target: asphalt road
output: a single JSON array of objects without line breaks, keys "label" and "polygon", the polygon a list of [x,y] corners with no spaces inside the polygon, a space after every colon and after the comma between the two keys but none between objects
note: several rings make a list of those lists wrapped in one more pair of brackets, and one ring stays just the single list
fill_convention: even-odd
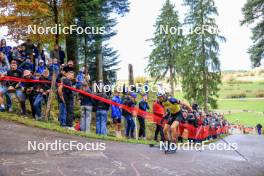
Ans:
[{"label": "asphalt road", "polygon": [[[19,175],[42,176],[80,176],[84,175],[93,176],[109,176],[113,175],[128,176],[143,176],[156,175],[161,176],[165,175],[188,176],[200,175],[207,176],[223,176],[227,175],[236,176],[264,176],[264,136],[242,135],[232,135],[225,138],[225,140],[231,143],[237,143],[238,153],[234,151],[227,151],[211,150],[207,147],[202,151],[187,151],[181,150],[174,154],[166,155],[156,147],[152,148],[146,145],[120,143],[108,141],[98,141],[49,131],[0,120],[0,176],[15,176]],[[53,142],[60,140],[63,144],[71,141],[75,141],[83,143],[105,143],[105,151],[88,151],[84,150],[80,151],[75,150],[69,151],[50,151],[40,151],[28,150],[28,141],[39,143],[45,143]],[[216,143],[224,144],[224,140],[220,140]]]}]

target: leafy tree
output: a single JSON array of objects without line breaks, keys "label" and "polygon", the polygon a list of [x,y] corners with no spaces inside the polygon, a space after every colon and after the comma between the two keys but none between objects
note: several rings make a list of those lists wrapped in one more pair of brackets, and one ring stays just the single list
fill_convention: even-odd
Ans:
[{"label": "leafy tree", "polygon": [[212,108],[216,108],[217,104],[215,99],[218,97],[219,85],[221,82],[221,75],[220,64],[218,56],[219,50],[219,41],[225,41],[224,37],[219,35],[216,29],[218,28],[215,22],[214,16],[218,14],[217,9],[215,5],[213,0],[184,0],[184,4],[189,7],[188,13],[185,19],[185,24],[193,30],[187,36],[186,46],[184,56],[185,58],[182,63],[182,81],[183,89],[185,93],[185,98],[202,105],[205,111],[208,111],[208,104],[210,104]]},{"label": "leafy tree", "polygon": [[247,2],[244,6],[242,10],[244,17],[240,25],[251,24],[255,26],[252,29],[252,34],[253,45],[249,48],[250,58],[252,63],[254,67],[256,67],[260,66],[261,62],[261,61],[264,57],[264,1],[262,0],[247,0]]},{"label": "leafy tree", "polygon": [[0,2],[1,7],[0,12],[0,26],[8,26],[8,34],[15,40],[25,40],[26,38],[30,38],[34,41],[45,43],[59,43],[59,34],[54,35],[50,34],[28,34],[28,27],[29,25],[33,27],[34,25],[39,26],[45,27],[59,25],[62,21],[62,11],[65,10],[65,11],[69,10],[68,7],[64,6],[62,0],[49,0],[45,1],[41,0],[30,0],[32,1],[24,0],[14,0],[10,1],[8,0],[4,0]]},{"label": "leafy tree", "polygon": [[180,29],[181,25],[179,19],[178,14],[174,7],[169,0],[167,0],[161,10],[161,13],[158,17],[155,26],[156,30],[155,31],[154,38],[152,39],[153,45],[153,49],[149,57],[148,64],[146,70],[150,73],[151,77],[156,77],[156,81],[163,79],[169,73],[169,80],[172,96],[174,93],[174,83],[176,83],[176,76],[179,71],[177,62],[181,59],[180,55],[182,48],[183,37],[182,34],[171,30],[172,28],[176,29]]}]

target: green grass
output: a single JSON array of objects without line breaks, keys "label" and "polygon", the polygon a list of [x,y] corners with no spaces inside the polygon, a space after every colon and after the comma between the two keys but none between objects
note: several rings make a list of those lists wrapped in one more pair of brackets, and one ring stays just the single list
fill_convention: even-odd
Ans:
[{"label": "green grass", "polygon": [[219,94],[219,98],[228,98],[232,95],[240,93],[245,93],[248,98],[256,97],[256,95],[259,91],[263,90],[264,84],[263,82],[251,82],[235,81],[235,82],[231,84],[232,83],[223,83],[220,88]]},{"label": "green grass", "polygon": [[264,100],[219,100],[218,103],[218,109],[225,110],[251,110],[253,111],[264,112]]},{"label": "green grass", "polygon": [[264,115],[259,114],[255,113],[234,113],[236,114],[225,115],[225,117],[228,121],[232,123],[237,124],[237,122],[240,124],[248,126],[254,127],[259,123],[263,125],[264,125]]},{"label": "green grass", "polygon": [[0,120],[4,120],[11,121],[29,126],[34,127],[45,129],[61,133],[72,135],[89,138],[94,139],[107,140],[111,141],[124,142],[136,144],[153,144],[157,143],[155,141],[145,140],[128,139],[124,138],[117,138],[113,136],[105,136],[97,135],[93,133],[87,133],[79,131],[75,131],[60,127],[58,123],[57,122],[47,121],[48,122],[41,121],[37,121],[33,119],[29,118],[24,118],[17,115],[16,114],[0,112]]}]

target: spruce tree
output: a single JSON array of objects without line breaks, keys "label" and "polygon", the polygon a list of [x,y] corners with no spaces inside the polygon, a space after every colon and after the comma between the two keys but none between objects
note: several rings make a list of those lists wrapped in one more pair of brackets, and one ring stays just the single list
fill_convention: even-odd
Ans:
[{"label": "spruce tree", "polygon": [[183,37],[179,29],[180,29],[181,25],[179,21],[178,12],[173,8],[175,8],[173,4],[171,4],[170,0],[167,0],[161,10],[161,14],[158,17],[156,21],[154,38],[151,40],[153,44],[153,49],[149,57],[148,61],[148,65],[146,69],[150,74],[150,76],[156,78],[155,82],[163,79],[169,73],[169,80],[171,92],[172,96],[174,93],[174,85],[176,82],[176,76],[179,71],[177,63],[180,58],[180,55],[182,48]]},{"label": "spruce tree", "polygon": [[[184,4],[189,7],[187,15],[185,19],[185,25],[191,28],[193,30],[187,36],[185,52],[184,56],[185,58],[182,63],[182,82],[183,90],[185,93],[185,98],[199,104],[203,107],[205,111],[208,111],[208,104],[213,108],[217,108],[217,102],[216,98],[218,97],[219,85],[221,82],[221,73],[220,64],[218,56],[219,50],[219,46],[218,42],[225,40],[224,37],[220,36],[218,32],[214,17],[218,14],[217,9],[215,5],[213,0],[184,0]],[[202,28],[207,29],[202,32]]]},{"label": "spruce tree", "polygon": [[118,69],[117,65],[120,61],[118,59],[117,51],[110,47],[107,42],[112,36],[116,35],[116,31],[113,30],[113,27],[118,23],[114,17],[113,19],[113,14],[124,15],[129,9],[129,4],[127,0],[91,0],[89,1],[77,0],[76,6],[77,18],[77,24],[84,28],[89,26],[90,27],[104,28],[105,33],[101,34],[98,33],[90,35],[82,35],[78,37],[78,42],[81,46],[79,50],[85,65],[88,65],[88,69],[92,79],[97,80],[97,81],[102,80],[106,83],[114,83],[116,80],[116,72]]}]

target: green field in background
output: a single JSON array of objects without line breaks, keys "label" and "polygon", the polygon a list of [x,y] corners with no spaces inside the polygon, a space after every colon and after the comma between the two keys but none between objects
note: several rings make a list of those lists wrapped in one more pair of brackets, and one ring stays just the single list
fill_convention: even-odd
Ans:
[{"label": "green field in background", "polygon": [[260,112],[264,112],[264,100],[219,100],[218,103],[218,109],[225,110],[251,110]]},{"label": "green field in background", "polygon": [[229,122],[234,123],[236,124],[238,119],[238,123],[244,125],[254,127],[257,125],[255,124],[262,123],[260,124],[264,125],[264,115],[259,114],[255,113],[248,113],[244,112],[242,113],[238,113],[227,115],[225,115],[225,117]]},{"label": "green field in background", "polygon": [[220,88],[219,94],[219,98],[230,98],[231,95],[240,94],[242,93],[246,95],[247,98],[256,97],[261,91],[263,94],[264,90],[264,82],[259,82],[261,81],[255,82],[244,82],[238,81],[240,82],[235,82],[231,84],[232,83],[223,83]]}]

